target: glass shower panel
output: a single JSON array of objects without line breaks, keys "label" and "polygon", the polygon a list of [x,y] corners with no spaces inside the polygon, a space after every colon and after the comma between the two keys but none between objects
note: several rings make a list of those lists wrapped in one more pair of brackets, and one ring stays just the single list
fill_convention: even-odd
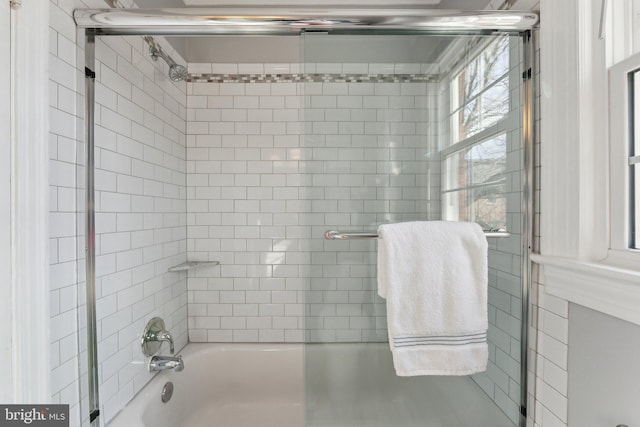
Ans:
[{"label": "glass shower panel", "polygon": [[[423,35],[371,36],[306,34],[303,38],[304,80],[299,89],[303,99],[300,171],[304,184],[299,190],[309,209],[298,217],[310,232],[299,244],[307,253],[308,264],[300,265],[300,277],[309,277],[305,283],[303,328],[305,343],[305,413],[307,426],[389,426],[430,425],[496,427],[518,424],[520,395],[521,225],[522,174],[521,38],[513,36],[429,36]],[[325,231],[375,231],[381,223],[440,220],[476,221],[485,229],[509,230],[511,238],[489,241],[489,363],[487,372],[469,377],[396,377],[388,343],[385,301],[377,295],[376,264],[378,242],[374,239],[324,240]]]},{"label": "glass shower panel", "polygon": [[[305,130],[302,143],[306,159],[301,168],[308,185],[301,190],[311,198],[312,214],[302,216],[311,222],[311,237],[307,243],[312,252],[309,272],[311,289],[306,295],[305,337],[307,342],[377,342],[387,340],[384,304],[377,296],[375,274],[376,244],[375,240],[326,241],[321,238],[326,230],[375,231],[380,223],[440,218],[440,199],[439,195],[440,165],[436,143],[435,122],[436,81],[431,63],[394,63],[377,58],[374,48],[379,42],[391,49],[408,45],[407,51],[415,50],[418,44],[415,38],[393,37],[391,41],[383,37],[346,37],[306,35],[304,41],[304,72],[307,80],[302,87],[304,102],[303,120]],[[342,46],[339,52],[330,46]]]},{"label": "glass shower panel", "polygon": [[[186,262],[186,168],[185,163],[186,131],[186,82],[171,82],[163,62],[155,62],[148,54],[148,48],[141,37],[96,36],[95,148],[96,300],[100,412],[101,422],[108,423],[153,376],[148,372],[140,344],[140,336],[148,321],[155,317],[162,317],[178,351],[187,343],[187,272],[171,272],[168,268]],[[160,350],[164,356],[169,353],[165,343]]]}]

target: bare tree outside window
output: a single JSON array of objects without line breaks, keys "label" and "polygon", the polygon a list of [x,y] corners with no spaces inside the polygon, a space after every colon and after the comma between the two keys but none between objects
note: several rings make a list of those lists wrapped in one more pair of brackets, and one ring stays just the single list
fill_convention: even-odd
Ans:
[{"label": "bare tree outside window", "polygon": [[509,38],[503,37],[491,43],[478,55],[465,66],[451,82],[454,86],[452,104],[452,115],[453,143],[463,140],[493,125],[506,116],[509,110],[509,83],[508,79],[509,63]]},{"label": "bare tree outside window", "polygon": [[444,163],[446,175],[443,198],[446,219],[472,221],[479,223],[485,229],[506,229],[506,179],[507,137],[506,133],[497,129],[495,134],[486,137],[473,144],[463,142],[505,119],[509,112],[509,39],[504,37],[490,43],[453,76],[450,82],[452,144],[460,143],[464,147],[447,155]]}]

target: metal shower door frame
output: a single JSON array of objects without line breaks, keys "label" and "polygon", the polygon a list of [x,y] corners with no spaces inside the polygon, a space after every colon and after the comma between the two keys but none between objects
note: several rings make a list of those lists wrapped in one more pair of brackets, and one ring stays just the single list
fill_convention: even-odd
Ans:
[{"label": "metal shower door frame", "polygon": [[[334,13],[322,12],[322,25],[314,25],[318,20],[318,13],[311,9],[288,15],[289,21],[275,21],[266,15],[272,8],[258,9],[244,9],[245,13],[262,25],[263,31],[248,33],[254,35],[287,35],[298,36],[306,30],[316,31],[321,30],[336,34],[403,34],[480,35],[509,34],[522,36],[524,53],[523,62],[523,119],[522,134],[523,140],[522,203],[522,301],[520,372],[520,418],[519,427],[526,427],[528,391],[528,355],[531,267],[530,257],[533,239],[534,144],[533,71],[533,44],[531,38],[531,25],[537,24],[537,14],[532,12],[487,11],[477,12],[467,12],[439,10],[437,14],[430,13],[427,9],[421,11],[396,9],[367,9],[368,14],[358,21],[352,8],[346,16],[340,14],[341,8]],[[220,29],[213,24],[188,26],[165,22],[161,25],[153,24],[153,18],[166,17],[169,11],[179,11],[183,9],[163,9],[155,11],[135,9],[98,9],[94,10],[75,10],[74,16],[79,27],[85,29],[85,152],[84,160],[85,210],[84,214],[86,254],[86,292],[88,384],[89,419],[92,426],[99,426],[99,388],[96,320],[95,261],[95,165],[94,161],[95,139],[94,131],[95,119],[95,37],[111,35],[157,35],[161,36],[210,35],[236,35],[247,34],[247,27],[242,25]],[[488,26],[485,20],[463,26],[430,25],[433,19],[468,19],[472,16],[517,16],[528,20],[529,24],[524,27]],[[133,12],[149,19],[146,26],[144,19],[132,26],[131,20],[121,23],[105,21],[99,24],[90,20],[97,13],[104,15]],[[394,11],[411,17],[380,25],[380,16],[391,16]]]}]

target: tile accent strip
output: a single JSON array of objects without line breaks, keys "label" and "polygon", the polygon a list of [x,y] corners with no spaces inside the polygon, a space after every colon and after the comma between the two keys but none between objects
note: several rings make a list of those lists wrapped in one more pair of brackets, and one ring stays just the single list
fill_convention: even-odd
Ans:
[{"label": "tile accent strip", "polygon": [[438,81],[438,76],[429,74],[344,74],[308,73],[280,74],[202,74],[190,73],[186,82],[199,83],[305,83],[309,82],[340,83],[357,83],[361,82],[376,83],[396,83],[419,82],[433,82]]}]

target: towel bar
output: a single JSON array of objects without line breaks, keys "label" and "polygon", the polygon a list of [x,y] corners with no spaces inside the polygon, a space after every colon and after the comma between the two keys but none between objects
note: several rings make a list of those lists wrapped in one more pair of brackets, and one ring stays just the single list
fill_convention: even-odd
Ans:
[{"label": "towel bar", "polygon": [[[334,230],[327,230],[324,235],[325,239],[329,240],[350,239],[375,239],[379,238],[378,232],[366,231],[347,231],[343,232]],[[503,230],[484,230],[485,236],[488,238],[507,238],[511,236],[511,233]]]}]

